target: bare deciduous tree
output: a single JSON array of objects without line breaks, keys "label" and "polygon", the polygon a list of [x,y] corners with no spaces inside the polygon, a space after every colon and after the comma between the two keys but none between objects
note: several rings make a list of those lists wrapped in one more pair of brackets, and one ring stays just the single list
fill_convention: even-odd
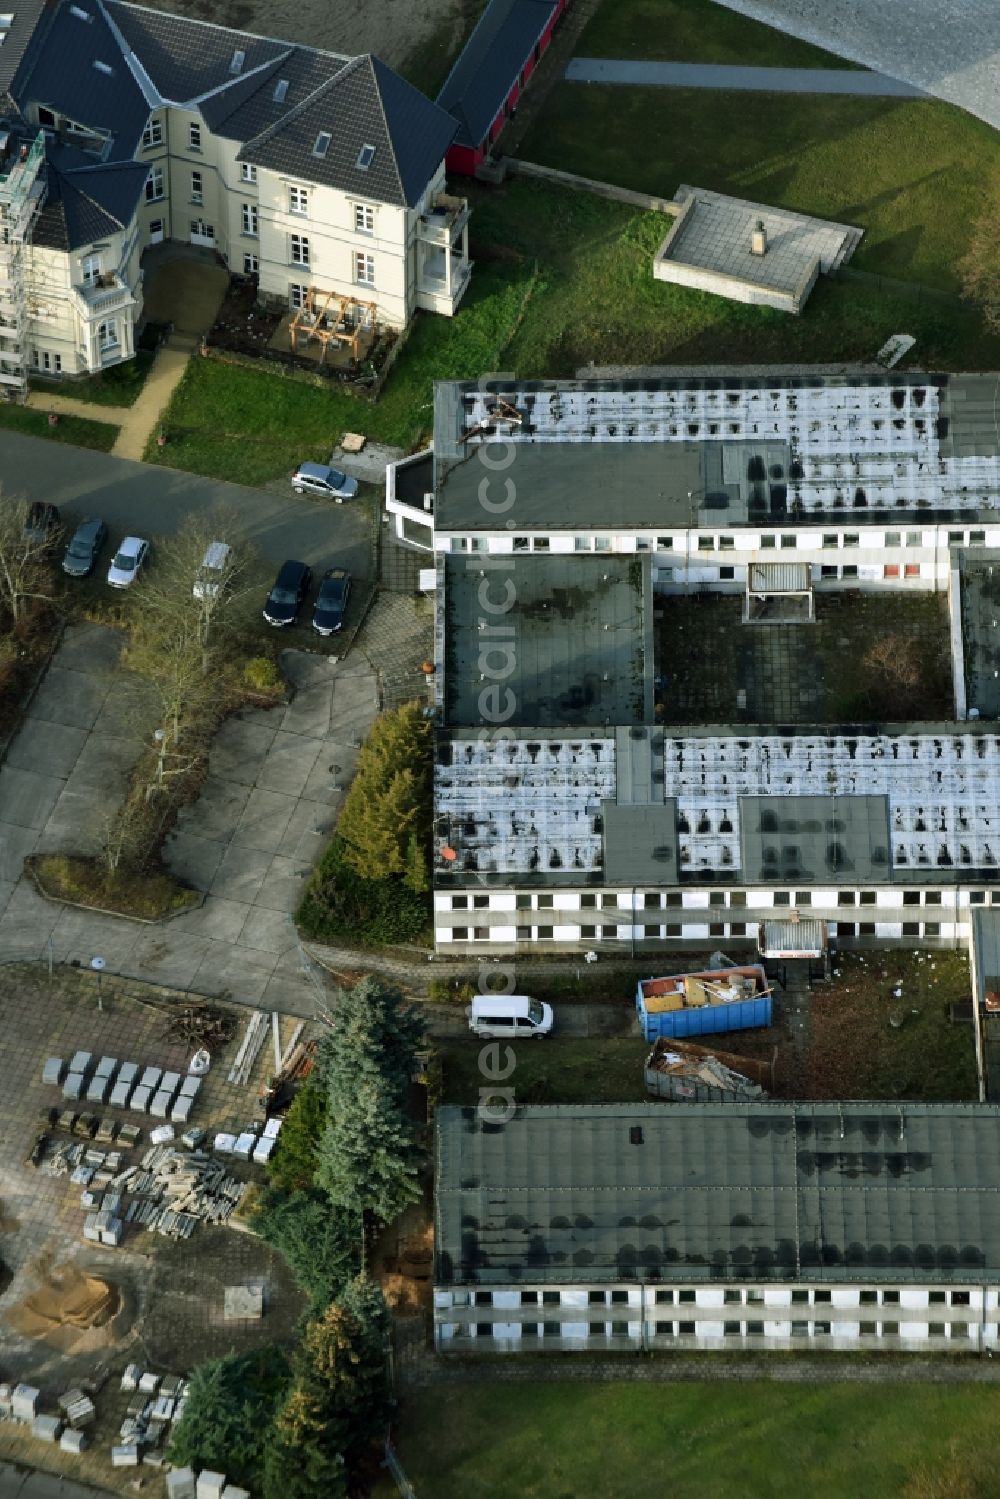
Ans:
[{"label": "bare deciduous tree", "polygon": [[[239,537],[240,522],[235,513],[222,505],[189,516],[174,536],[164,538],[157,546],[156,565],[145,580],[144,598],[147,608],[174,622],[176,626],[193,629],[202,649],[202,670],[207,673],[210,668],[209,648],[218,634],[238,617],[249,588],[256,584],[254,550]],[[212,543],[223,544],[213,548],[212,566],[204,565]]]},{"label": "bare deciduous tree", "polygon": [[53,596],[51,586],[51,554],[55,536],[29,527],[30,504],[25,499],[7,495],[0,491],[0,609],[7,612],[14,624],[23,616],[25,604],[34,599],[49,601]]}]

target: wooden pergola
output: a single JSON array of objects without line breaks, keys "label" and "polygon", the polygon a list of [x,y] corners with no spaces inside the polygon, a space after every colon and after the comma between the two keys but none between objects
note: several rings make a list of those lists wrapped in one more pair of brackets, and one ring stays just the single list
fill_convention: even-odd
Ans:
[{"label": "wooden pergola", "polygon": [[290,346],[293,353],[298,352],[300,335],[308,343],[313,340],[319,341],[322,347],[319,363],[323,364],[330,344],[347,348],[354,362],[361,359],[361,344],[364,333],[374,333],[377,310],[377,303],[309,287],[302,304],[296,311],[289,325]]}]

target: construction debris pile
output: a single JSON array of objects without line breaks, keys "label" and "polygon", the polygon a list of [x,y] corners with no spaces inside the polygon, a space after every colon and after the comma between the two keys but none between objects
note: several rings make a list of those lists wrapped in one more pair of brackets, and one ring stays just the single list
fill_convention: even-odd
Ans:
[{"label": "construction debris pile", "polygon": [[58,1399],[59,1415],[39,1413],[40,1391],[35,1387],[22,1383],[15,1386],[0,1383],[0,1419],[9,1420],[27,1428],[34,1437],[51,1445],[58,1444],[62,1451],[74,1454],[82,1452],[87,1446],[85,1427],[95,1419],[96,1409],[90,1396],[77,1387],[68,1391]]},{"label": "construction debris pile", "polygon": [[66,1067],[61,1057],[49,1057],[43,1066],[42,1077],[43,1083],[61,1087],[64,1100],[74,1102],[85,1098],[86,1102],[118,1109],[127,1109],[184,1125],[188,1120],[203,1079],[195,1075],[182,1076],[180,1072],[129,1062],[121,1062],[110,1056],[101,1057],[87,1082],[92,1060],[91,1052],[77,1050]]},{"label": "construction debris pile", "polygon": [[763,1083],[769,1080],[770,1064],[734,1056],[669,1037],[661,1037],[656,1041],[645,1062],[645,1080],[647,1091],[654,1096],[672,1100],[708,1102],[743,1102],[768,1098]]},{"label": "construction debris pile", "polygon": [[203,1138],[203,1131],[191,1131],[181,1141],[189,1148],[180,1150],[170,1143],[155,1144],[145,1152],[140,1163],[122,1168],[120,1152],[100,1152],[81,1144],[60,1144],[42,1162],[41,1169],[49,1175],[69,1175],[72,1183],[81,1187],[80,1208],[85,1211],[84,1238],[111,1248],[121,1244],[127,1222],[174,1239],[188,1239],[199,1221],[220,1225],[228,1220],[248,1191],[248,1184],[236,1181],[212,1155],[197,1148]]},{"label": "construction debris pile", "polygon": [[119,1429],[119,1442],[111,1447],[111,1460],[114,1467],[138,1466],[140,1459],[147,1466],[162,1467],[165,1460],[159,1448],[166,1447],[171,1426],[183,1415],[188,1381],[172,1375],[161,1377],[151,1372],[144,1372],[139,1364],[129,1364],[122,1374],[120,1389],[133,1395]]}]

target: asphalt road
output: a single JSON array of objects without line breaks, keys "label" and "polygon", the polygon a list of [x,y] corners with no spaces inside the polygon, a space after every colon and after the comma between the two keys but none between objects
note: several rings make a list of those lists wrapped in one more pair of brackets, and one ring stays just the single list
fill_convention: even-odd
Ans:
[{"label": "asphalt road", "polygon": [[151,538],[155,563],[155,536],[174,532],[189,513],[221,502],[244,518],[243,535],[274,568],[290,557],[309,563],[316,574],[333,565],[346,566],[356,580],[370,577],[371,561],[369,508],[362,500],[340,504],[295,494],[290,485],[276,484],[272,490],[245,487],[117,458],[55,442],[0,431],[0,483],[4,495],[56,503],[68,530],[85,515],[100,515],[108,524],[111,542],[102,559],[105,566],[111,549],[125,533]]}]

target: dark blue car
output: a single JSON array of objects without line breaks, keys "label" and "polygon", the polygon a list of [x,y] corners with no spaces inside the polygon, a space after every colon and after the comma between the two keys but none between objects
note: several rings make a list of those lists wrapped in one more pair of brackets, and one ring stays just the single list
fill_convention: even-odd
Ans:
[{"label": "dark blue car", "polygon": [[264,607],[263,616],[268,623],[277,626],[287,626],[295,623],[308,591],[311,579],[311,570],[309,566],[296,560],[289,560],[283,563]]}]

